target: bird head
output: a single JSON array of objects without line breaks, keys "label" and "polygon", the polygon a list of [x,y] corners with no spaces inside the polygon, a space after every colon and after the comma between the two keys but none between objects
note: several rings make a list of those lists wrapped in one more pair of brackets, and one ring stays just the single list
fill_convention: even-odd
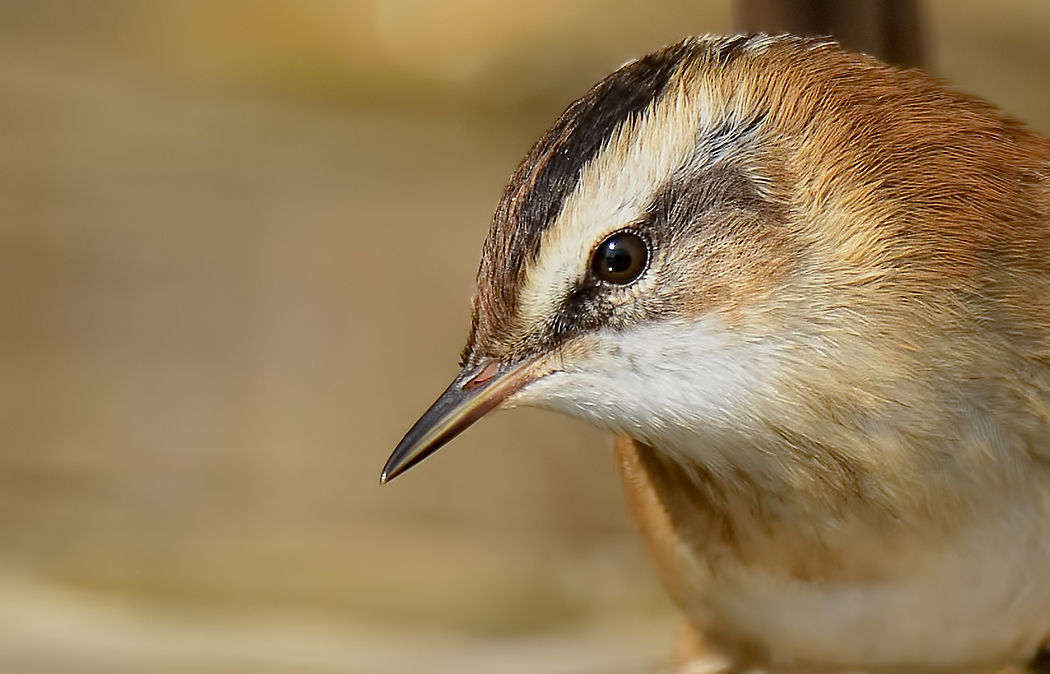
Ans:
[{"label": "bird head", "polygon": [[[381,475],[384,483],[428,456],[494,408],[530,405],[566,413],[648,444],[682,462],[716,468],[799,475],[809,467],[848,473],[852,483],[865,466],[893,470],[952,422],[939,412],[948,397],[966,395],[953,382],[977,360],[983,337],[980,311],[997,302],[984,273],[1003,248],[1000,223],[1024,220],[1031,195],[1019,195],[1004,172],[1039,172],[1027,132],[990,107],[953,92],[919,72],[897,70],[822,40],[756,36],[689,39],[623,66],[570,106],[526,156],[503,193],[486,240],[473,298],[473,319],[459,375],[398,445]],[[857,436],[864,435],[870,456],[851,455]],[[937,337],[968,332],[964,341]]]}]

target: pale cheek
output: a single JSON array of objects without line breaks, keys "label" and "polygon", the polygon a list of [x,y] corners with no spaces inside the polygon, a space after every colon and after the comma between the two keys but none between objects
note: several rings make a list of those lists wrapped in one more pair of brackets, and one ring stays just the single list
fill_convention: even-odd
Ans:
[{"label": "pale cheek", "polygon": [[585,373],[555,372],[535,382],[516,394],[507,402],[507,406],[530,406],[566,414],[615,430],[627,415],[627,407],[624,389],[614,381],[591,372]]},{"label": "pale cheek", "polygon": [[711,325],[711,320],[692,323],[655,324],[625,332],[612,332],[593,336],[588,349],[565,357],[565,368],[540,379],[513,396],[504,406],[533,406],[573,416],[609,430],[652,441],[663,439],[676,444],[693,444],[688,438],[737,426],[778,369],[776,356],[768,346],[731,339],[721,325]]},{"label": "pale cheek", "polygon": [[525,388],[508,401],[509,406],[532,406],[569,415],[614,432],[626,433],[640,437],[649,437],[656,431],[672,426],[680,429],[689,426],[701,409],[695,394],[687,393],[683,388],[691,388],[690,377],[683,378],[680,371],[641,367],[636,359],[620,357],[603,368],[592,362],[590,369],[554,372]]}]

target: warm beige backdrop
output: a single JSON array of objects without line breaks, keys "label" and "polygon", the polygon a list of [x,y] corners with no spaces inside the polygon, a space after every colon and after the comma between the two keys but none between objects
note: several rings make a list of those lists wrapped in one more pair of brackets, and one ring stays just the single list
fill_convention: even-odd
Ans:
[{"label": "warm beige backdrop", "polygon": [[[522,0],[149,0],[1,0],[0,5],[0,629],[0,672],[634,672],[653,667],[670,644],[670,613],[626,519],[607,437],[575,422],[539,412],[517,411],[487,419],[433,459],[385,488],[376,484],[380,467],[397,440],[453,375],[467,327],[470,287],[491,210],[516,162],[565,105],[621,62],[687,34],[729,30],[728,3]],[[1050,4],[1037,0],[939,0],[927,4],[933,70],[1050,132]]]}]

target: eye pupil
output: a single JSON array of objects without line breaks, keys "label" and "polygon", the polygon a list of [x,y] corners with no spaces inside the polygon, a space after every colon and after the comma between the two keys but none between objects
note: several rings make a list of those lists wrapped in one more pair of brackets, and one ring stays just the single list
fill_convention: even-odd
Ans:
[{"label": "eye pupil", "polygon": [[633,261],[631,254],[623,249],[617,248],[613,248],[607,252],[606,258],[607,268],[610,273],[622,273],[629,269]]},{"label": "eye pupil", "polygon": [[649,254],[648,245],[642,237],[632,232],[618,232],[610,236],[599,245],[592,258],[592,272],[597,279],[609,283],[621,285],[632,282],[638,278],[647,266]]}]

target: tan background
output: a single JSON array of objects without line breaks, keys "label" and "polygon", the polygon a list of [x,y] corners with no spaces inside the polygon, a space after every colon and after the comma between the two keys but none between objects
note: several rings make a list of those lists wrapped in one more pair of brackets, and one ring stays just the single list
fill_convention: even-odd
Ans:
[{"label": "tan background", "polygon": [[[530,410],[496,415],[390,486],[378,487],[378,471],[395,442],[452,377],[468,324],[468,298],[481,242],[502,185],[531,143],[569,102],[621,62],[688,34],[729,30],[727,2],[323,0],[0,0],[0,672],[652,672],[671,645],[673,617],[626,519],[607,437],[575,422]],[[1050,4],[1039,0],[937,0],[926,3],[932,70],[1050,132]]]}]

